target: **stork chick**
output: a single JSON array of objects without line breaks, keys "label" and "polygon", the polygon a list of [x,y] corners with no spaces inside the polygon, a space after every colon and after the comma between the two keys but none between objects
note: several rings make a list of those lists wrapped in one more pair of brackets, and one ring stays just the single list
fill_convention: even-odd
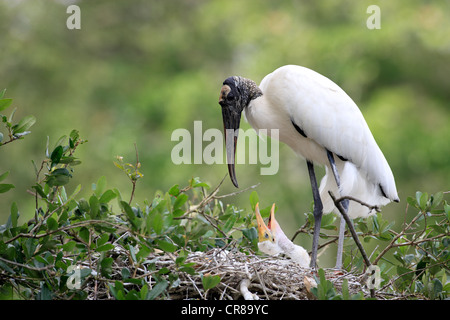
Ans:
[{"label": "stork chick", "polygon": [[276,255],[283,253],[290,257],[291,259],[302,267],[310,267],[310,258],[306,250],[302,247],[293,243],[285,234],[276,220],[274,216],[275,204],[273,204],[267,226],[266,225],[259,211],[259,203],[256,203],[255,212],[258,225],[258,235],[259,239],[258,246],[259,250],[270,255]]}]

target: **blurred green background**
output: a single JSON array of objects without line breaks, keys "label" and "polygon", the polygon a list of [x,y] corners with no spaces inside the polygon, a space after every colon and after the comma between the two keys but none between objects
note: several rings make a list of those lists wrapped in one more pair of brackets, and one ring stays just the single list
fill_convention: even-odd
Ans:
[{"label": "blurred green background", "polygon": [[[15,184],[16,188],[0,196],[0,223],[5,223],[12,201],[18,202],[22,220],[34,215],[34,198],[26,192],[35,181],[32,159],[38,164],[44,159],[47,135],[51,146],[63,135],[68,135],[72,129],[78,129],[82,138],[90,141],[78,148],[77,155],[84,163],[76,168],[74,177],[67,187],[69,193],[79,184],[83,185],[82,195],[87,198],[91,192],[91,184],[104,174],[110,188],[118,188],[126,199],[132,191],[126,176],[113,165],[116,155],[124,156],[125,161],[135,163],[134,142],[138,148],[144,178],[138,182],[135,202],[151,199],[157,190],[167,190],[174,184],[184,185],[195,176],[215,187],[228,171],[226,165],[174,165],[170,157],[172,148],[178,143],[170,140],[174,129],[185,128],[192,132],[194,120],[203,120],[203,130],[223,127],[218,97],[223,80],[230,75],[240,75],[260,82],[265,75],[284,64],[297,64],[316,70],[341,86],[357,103],[393,170],[402,203],[388,205],[382,212],[388,220],[397,220],[397,227],[403,223],[407,197],[419,190],[431,193],[450,190],[450,80],[450,2],[446,1],[274,1],[202,1],[198,0],[170,1],[95,1],[1,0],[0,5],[0,89],[7,88],[6,97],[14,99],[13,107],[17,107],[16,119],[32,113],[37,119],[31,134],[23,140],[0,148],[0,173],[10,170],[7,182]],[[237,165],[236,170],[241,189],[261,182],[257,190],[263,208],[277,202],[279,222],[289,236],[304,222],[304,212],[310,211],[312,198],[305,161],[299,158],[286,146],[280,144],[280,167],[277,176],[260,176],[260,165]],[[81,30],[68,30],[66,9],[71,3],[81,7]],[[368,5],[379,5],[381,12],[381,30],[369,30],[366,25]],[[223,200],[250,210],[249,191]],[[228,178],[221,189],[221,194],[237,191]],[[297,242],[309,248],[310,238],[299,235]],[[245,130],[251,127],[243,120],[241,126]]]}]

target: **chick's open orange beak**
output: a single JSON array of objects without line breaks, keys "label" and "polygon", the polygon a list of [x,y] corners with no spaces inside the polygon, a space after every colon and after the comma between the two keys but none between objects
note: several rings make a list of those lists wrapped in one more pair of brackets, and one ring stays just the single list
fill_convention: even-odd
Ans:
[{"label": "chick's open orange beak", "polygon": [[259,242],[268,241],[272,241],[273,243],[274,239],[273,234],[271,230],[272,229],[271,227],[273,223],[276,223],[274,216],[275,203],[272,207],[269,221],[267,227],[260,213],[259,208],[259,203],[257,203],[255,208],[255,212],[258,226],[258,236]]}]

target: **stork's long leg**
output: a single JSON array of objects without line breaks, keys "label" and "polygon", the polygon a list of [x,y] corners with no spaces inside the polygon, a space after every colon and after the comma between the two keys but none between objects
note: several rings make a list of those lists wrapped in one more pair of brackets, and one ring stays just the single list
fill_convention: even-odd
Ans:
[{"label": "stork's long leg", "polygon": [[308,170],[311,184],[314,202],[314,208],[313,213],[315,222],[314,227],[314,231],[312,249],[311,259],[310,266],[312,268],[316,268],[317,253],[322,215],[323,211],[323,205],[321,200],[314,169],[313,162],[307,161]]},{"label": "stork's long leg", "polygon": [[[339,231],[338,246],[335,269],[342,269],[342,259],[344,239],[345,227],[345,221],[343,217],[341,216],[340,226]],[[330,163],[338,188],[340,187],[340,179],[339,174],[337,170],[333,155],[328,149],[327,152],[328,159]],[[341,203],[345,211],[345,213],[347,213],[349,204],[349,200],[345,198]]]}]

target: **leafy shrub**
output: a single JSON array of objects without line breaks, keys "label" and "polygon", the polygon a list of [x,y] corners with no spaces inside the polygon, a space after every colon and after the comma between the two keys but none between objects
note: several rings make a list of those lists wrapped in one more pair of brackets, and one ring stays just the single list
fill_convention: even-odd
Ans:
[{"label": "leafy shrub", "polygon": [[[80,139],[78,132],[74,130],[67,136],[61,137],[53,150],[46,150],[47,157],[40,165],[36,165],[36,184],[32,187],[36,201],[35,219],[19,224],[19,209],[16,203],[12,204],[8,221],[0,227],[0,293],[2,298],[37,299],[87,299],[87,294],[83,289],[83,284],[93,278],[106,284],[112,296],[118,299],[152,299],[163,296],[168,286],[177,285],[178,274],[155,269],[155,282],[151,289],[144,279],[135,278],[137,270],[146,262],[146,268],[152,268],[147,259],[148,254],[156,252],[175,253],[179,272],[196,273],[191,264],[185,264],[184,260],[190,252],[207,250],[214,247],[236,246],[243,250],[256,250],[256,231],[253,225],[251,212],[247,213],[232,206],[225,207],[216,196],[218,188],[207,194],[211,187],[197,178],[191,179],[186,187],[175,185],[166,192],[157,192],[152,202],[144,201],[142,206],[130,206],[131,201],[125,201],[117,188],[108,189],[106,177],[100,177],[92,187],[92,194],[89,199],[77,198],[82,186],[78,185],[69,195],[64,187],[73,177],[75,166],[82,162],[74,156],[76,149],[86,141]],[[140,164],[131,165],[118,158],[115,165],[127,174],[134,188],[138,179],[142,177],[139,171]],[[129,258],[128,265],[123,267],[119,275],[113,273],[114,257],[118,248],[125,250]],[[218,278],[204,276],[204,285],[208,288],[217,284]],[[74,283],[74,276],[77,271],[81,284]],[[134,284],[131,290],[124,284]]]},{"label": "leafy shrub", "polygon": [[[165,299],[170,288],[180,286],[180,274],[199,275],[194,263],[185,261],[188,255],[195,251],[205,252],[213,248],[237,250],[246,254],[257,254],[257,234],[253,211],[259,200],[255,190],[250,195],[251,210],[247,211],[231,205],[225,207],[218,193],[221,183],[215,188],[197,178],[193,178],[183,187],[177,184],[165,192],[158,191],[151,201],[147,201],[131,206],[137,184],[142,177],[137,150],[135,164],[125,162],[121,156],[113,163],[130,178],[132,192],[129,200],[124,199],[119,188],[109,188],[105,177],[101,177],[91,186],[91,194],[88,199],[78,197],[83,186],[78,185],[71,194],[66,193],[65,185],[74,177],[76,167],[82,162],[75,155],[77,148],[88,141],[81,139],[78,130],[72,130],[68,136],[61,137],[53,148],[46,147],[46,158],[39,164],[34,163],[36,180],[32,187],[36,205],[33,219],[21,223],[19,205],[15,202],[11,203],[9,219],[0,228],[0,299]],[[403,225],[400,232],[393,231],[394,222],[385,221],[380,212],[366,220],[358,219],[353,221],[359,236],[366,244],[377,244],[370,256],[372,264],[379,266],[381,273],[380,285],[372,296],[381,299],[395,298],[444,299],[449,297],[450,284],[447,278],[449,273],[450,207],[444,197],[447,193],[440,192],[430,195],[424,192],[417,192],[415,197],[409,197]],[[316,287],[310,290],[318,299],[362,299],[368,296],[361,292],[350,296],[347,281],[343,282],[341,292],[337,292],[333,284],[325,278],[324,271],[319,268]],[[14,110],[9,117],[0,115],[9,139],[4,142],[4,135],[0,134],[0,147],[25,137],[36,120],[31,115],[13,124]],[[352,273],[364,274],[366,267],[351,238],[346,245],[345,268]],[[204,291],[208,291],[218,285],[222,279],[218,275],[200,274]],[[313,234],[313,215],[306,212],[305,223],[294,236],[300,233]],[[335,230],[335,215],[325,215],[322,221],[322,230]],[[176,268],[156,267],[159,253],[175,262]],[[0,94],[0,112],[11,105],[12,99],[3,99],[5,89]],[[336,237],[321,233],[323,240],[322,248],[337,241]],[[0,193],[6,192],[15,186],[2,182]],[[263,217],[269,216],[270,206],[261,210]],[[0,183],[9,176],[6,172],[0,175]],[[94,282],[94,289],[87,293],[87,285]],[[412,210],[413,217],[409,222],[407,213]]]}]

